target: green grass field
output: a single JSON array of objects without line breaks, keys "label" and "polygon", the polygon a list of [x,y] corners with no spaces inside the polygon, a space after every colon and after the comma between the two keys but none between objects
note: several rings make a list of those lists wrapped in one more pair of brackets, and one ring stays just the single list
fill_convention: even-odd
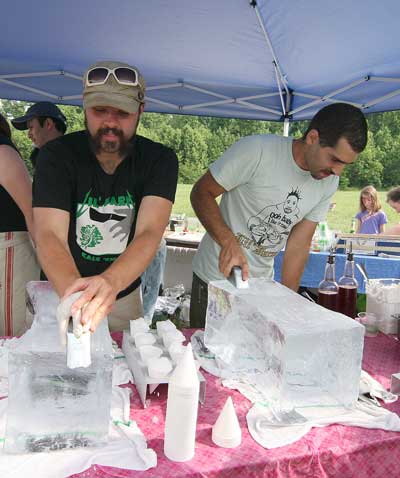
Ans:
[{"label": "green grass field", "polygon": [[[337,205],[334,209],[328,213],[327,219],[330,229],[343,232],[349,232],[351,220],[359,210],[359,191],[337,191],[332,200]],[[176,200],[173,209],[173,214],[185,214],[189,217],[195,217],[189,198],[192,185],[183,184],[179,184],[177,189]],[[388,217],[388,227],[397,223],[400,221],[400,216],[386,204],[386,191],[380,191],[379,194],[383,207]]]}]

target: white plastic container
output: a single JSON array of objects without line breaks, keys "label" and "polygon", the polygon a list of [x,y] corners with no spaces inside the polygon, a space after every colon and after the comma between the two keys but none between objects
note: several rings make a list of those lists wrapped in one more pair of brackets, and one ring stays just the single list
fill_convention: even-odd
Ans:
[{"label": "white plastic container", "polygon": [[380,320],[379,330],[386,334],[397,334],[398,330],[398,321],[391,316],[400,313],[400,279],[371,279],[367,282],[366,287],[367,300],[366,305],[366,313],[374,313]]}]

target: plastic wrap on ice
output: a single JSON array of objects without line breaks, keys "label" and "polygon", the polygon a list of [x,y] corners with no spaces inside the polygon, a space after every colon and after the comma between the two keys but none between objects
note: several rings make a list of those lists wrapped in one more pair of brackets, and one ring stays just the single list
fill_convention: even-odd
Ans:
[{"label": "plastic wrap on ice", "polygon": [[245,381],[254,387],[266,401],[273,401],[284,407],[315,405],[349,405],[357,401],[362,359],[364,328],[356,321],[312,303],[279,283],[261,278],[249,280],[249,289],[236,289],[227,280],[211,282],[209,286],[209,296],[205,334],[205,344],[215,355],[221,376]]},{"label": "plastic wrap on ice", "polygon": [[92,363],[88,368],[67,369],[66,350],[60,344],[56,311],[60,299],[47,282],[30,282],[27,289],[34,315],[32,327],[19,340],[18,346],[9,351],[9,400],[7,416],[5,451],[11,453],[19,453],[49,451],[69,448],[104,445],[107,440],[110,414],[112,382],[112,345],[106,321],[102,321],[91,339],[91,353]]}]

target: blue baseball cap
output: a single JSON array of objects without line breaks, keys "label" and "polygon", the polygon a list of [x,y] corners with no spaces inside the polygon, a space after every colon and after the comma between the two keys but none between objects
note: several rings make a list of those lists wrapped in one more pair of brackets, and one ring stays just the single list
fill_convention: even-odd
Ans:
[{"label": "blue baseball cap", "polygon": [[12,125],[18,130],[27,130],[28,128],[27,122],[32,119],[36,117],[46,117],[58,120],[62,122],[66,127],[66,118],[59,108],[53,103],[45,101],[36,103],[30,107],[29,107],[24,116],[19,117],[11,120]]}]

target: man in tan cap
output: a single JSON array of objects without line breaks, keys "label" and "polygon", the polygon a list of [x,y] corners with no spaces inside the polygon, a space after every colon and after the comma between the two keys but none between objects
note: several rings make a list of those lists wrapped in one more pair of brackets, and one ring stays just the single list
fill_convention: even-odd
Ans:
[{"label": "man in tan cap", "polygon": [[101,319],[108,315],[111,330],[121,330],[130,326],[128,321],[142,315],[140,292],[140,276],[155,255],[169,218],[176,190],[178,166],[176,155],[171,149],[135,134],[144,106],[145,82],[137,68],[121,62],[105,61],[91,65],[84,75],[83,105],[85,112],[86,131],[71,133],[48,144],[40,151],[34,182],[34,217],[39,258],[44,271],[61,298],[65,298],[76,292],[82,292],[71,308],[71,313],[82,310],[81,323],[90,325],[93,331]]}]

